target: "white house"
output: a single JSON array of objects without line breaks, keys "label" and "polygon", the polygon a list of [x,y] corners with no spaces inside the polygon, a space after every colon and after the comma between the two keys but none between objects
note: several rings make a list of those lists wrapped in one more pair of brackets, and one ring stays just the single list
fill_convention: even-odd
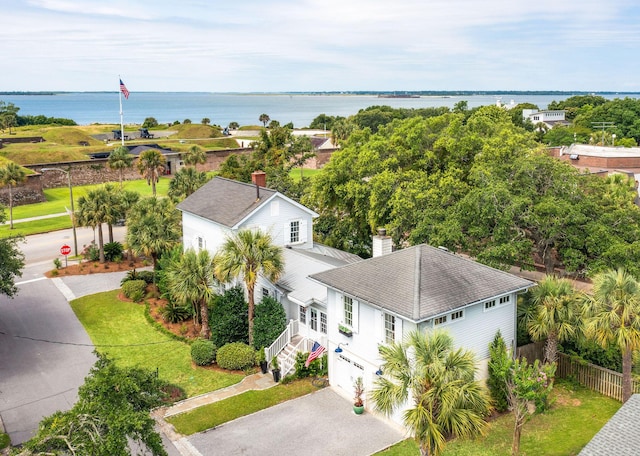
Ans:
[{"label": "white house", "polygon": [[[486,378],[489,345],[499,329],[508,346],[516,347],[516,309],[517,295],[535,284],[529,281],[438,248],[423,244],[312,275],[311,279],[327,287],[329,374],[330,383],[343,389],[346,395],[352,395],[354,379],[363,376],[365,387],[370,388],[380,368],[379,345],[401,340],[406,333],[413,330],[429,330],[433,328],[446,328],[453,337],[456,346],[473,350],[478,361],[479,378]],[[392,241],[383,234],[375,237],[374,242],[383,245]]]},{"label": "white house", "polygon": [[485,378],[489,344],[499,329],[507,344],[516,345],[516,295],[533,286],[532,282],[483,265],[441,249],[423,245],[392,252],[391,238],[382,232],[373,238],[374,258],[363,260],[354,255],[314,243],[312,239],[312,223],[316,213],[275,191],[264,187],[264,173],[254,173],[254,185],[216,177],[178,205],[182,212],[184,248],[205,248],[215,253],[227,234],[243,228],[261,229],[272,234],[275,243],[284,247],[285,272],[275,285],[261,279],[256,290],[256,296],[269,294],[282,303],[290,322],[286,330],[268,351],[268,356],[282,352],[288,353],[280,362],[285,376],[285,365],[292,366],[296,350],[308,351],[313,341],[319,341],[329,352],[329,383],[342,389],[345,395],[352,397],[354,379],[362,375],[366,387],[370,388],[380,367],[378,345],[401,340],[407,331],[446,327],[454,337],[456,345],[474,350],[479,363],[480,378]]},{"label": "white house", "polygon": [[326,313],[326,289],[307,279],[308,275],[359,260],[358,256],[313,243],[312,220],[318,216],[315,212],[276,191],[265,188],[266,175],[262,172],[255,172],[252,176],[254,183],[250,184],[218,177],[214,178],[176,206],[182,212],[183,248],[206,249],[215,254],[228,235],[242,229],[260,229],[271,234],[274,244],[284,247],[285,271],[280,280],[274,285],[261,277],[255,289],[257,302],[267,294],[282,302],[288,318],[300,321],[298,332],[309,337],[326,338]]},{"label": "white house", "polygon": [[533,109],[523,109],[522,114],[524,120],[529,120],[534,125],[541,123],[545,124],[549,129],[556,125],[563,125],[565,126],[570,124],[565,118],[565,110],[543,110],[541,111]]}]

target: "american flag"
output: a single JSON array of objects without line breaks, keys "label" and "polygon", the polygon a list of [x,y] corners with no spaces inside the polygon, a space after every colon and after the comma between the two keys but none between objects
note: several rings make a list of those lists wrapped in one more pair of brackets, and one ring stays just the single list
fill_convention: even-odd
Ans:
[{"label": "american flag", "polygon": [[129,92],[122,80],[120,78],[120,90],[126,99],[128,99],[129,95]]},{"label": "american flag", "polygon": [[322,345],[315,341],[314,342],[314,343],[311,351],[305,363],[305,367],[309,367],[310,363],[315,359],[322,355],[322,354],[325,350],[325,349]]}]

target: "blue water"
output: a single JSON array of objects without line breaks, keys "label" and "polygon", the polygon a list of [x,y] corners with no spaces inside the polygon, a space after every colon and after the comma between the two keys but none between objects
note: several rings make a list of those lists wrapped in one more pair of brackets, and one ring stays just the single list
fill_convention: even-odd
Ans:
[{"label": "blue water", "polygon": [[[396,108],[453,107],[458,101],[465,100],[470,108],[494,104],[499,99],[504,103],[532,103],[544,110],[552,100],[562,100],[571,96],[554,94],[546,95],[537,94],[529,95],[518,94],[441,96],[423,96],[419,98],[380,98],[370,95],[235,94],[221,94],[189,92],[185,93],[132,92],[129,99],[122,98],[124,124],[140,124],[148,117],[155,117],[161,124],[190,119],[196,124],[206,117],[214,124],[225,126],[234,121],[242,125],[259,125],[258,117],[265,112],[273,120],[277,120],[282,124],[292,122],[296,128],[306,127],[320,114],[345,117],[355,114],[361,109],[375,105],[388,105]],[[84,92],[49,95],[0,95],[0,100],[20,107],[19,115],[39,115],[71,119],[81,125],[96,123],[120,124],[119,93],[88,93]],[[623,98],[627,96],[637,98],[639,94],[602,94],[607,98]]]}]

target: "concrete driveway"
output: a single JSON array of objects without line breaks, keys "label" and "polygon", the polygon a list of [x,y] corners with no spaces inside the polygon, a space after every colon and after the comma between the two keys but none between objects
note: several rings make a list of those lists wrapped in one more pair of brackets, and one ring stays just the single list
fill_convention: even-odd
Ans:
[{"label": "concrete driveway", "polygon": [[213,429],[192,436],[187,439],[202,455],[223,454],[227,456],[253,455],[274,456],[301,454],[308,456],[330,455],[335,456],[366,456],[385,448],[405,438],[404,434],[398,428],[367,412],[360,416],[353,414],[351,401],[341,396],[330,388],[325,388],[314,393],[270,408],[225,424]]}]

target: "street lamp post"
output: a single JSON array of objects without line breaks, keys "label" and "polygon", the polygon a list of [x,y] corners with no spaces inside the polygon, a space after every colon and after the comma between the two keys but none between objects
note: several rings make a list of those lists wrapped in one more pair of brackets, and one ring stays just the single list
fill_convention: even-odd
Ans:
[{"label": "street lamp post", "polygon": [[71,214],[72,226],[74,245],[74,254],[77,258],[78,254],[78,248],[76,230],[75,215],[73,194],[71,181],[71,177],[70,170],[65,170],[61,168],[42,168],[41,170],[42,172],[51,171],[59,171],[64,173],[67,175],[69,192],[70,196]]}]

